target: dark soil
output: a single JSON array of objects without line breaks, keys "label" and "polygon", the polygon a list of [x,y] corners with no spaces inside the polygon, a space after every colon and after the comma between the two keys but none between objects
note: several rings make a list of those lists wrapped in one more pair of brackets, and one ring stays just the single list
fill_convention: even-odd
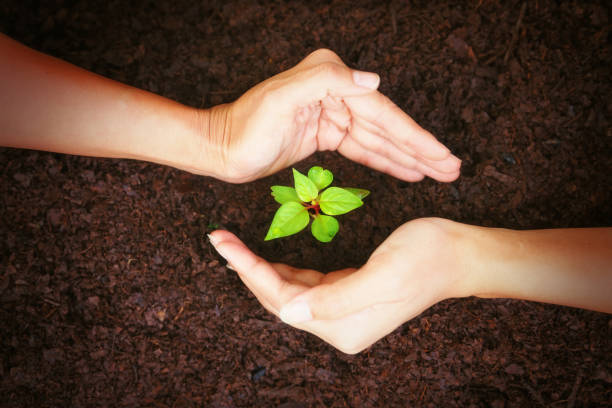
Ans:
[{"label": "dark soil", "polygon": [[276,206],[269,194],[269,185],[291,183],[289,170],[250,184],[232,185],[157,165],[132,161],[87,158],[13,149],[0,149],[0,405],[7,407],[128,406],[183,407],[400,407],[407,406],[550,407],[611,406],[612,397],[612,318],[606,314],[521,301],[466,299],[445,301],[428,310],[358,356],[346,356],[315,337],[282,324],[263,309],[208,244],[204,234],[219,226],[233,231],[255,251],[268,259],[323,270],[359,265],[396,228],[413,217],[438,216],[481,225],[515,228],[612,226],[611,28],[609,3],[541,0],[528,2],[517,30],[522,2],[483,0],[456,5],[449,1],[343,1],[279,2],[164,0],[143,2],[45,1],[3,0],[0,6],[0,30],[26,44],[100,74],[194,106],[205,107],[232,100],[253,85],[293,65],[318,47],[329,47],[351,66],[381,73],[383,91],[464,160],[461,179],[449,185],[436,182],[404,183],[351,162],[334,153],[318,154],[295,166],[304,171],[316,163],[333,170],[339,185],[366,187],[373,192],[363,208],[341,218],[341,233],[330,245],[317,244],[307,232],[285,240],[262,241]]}]

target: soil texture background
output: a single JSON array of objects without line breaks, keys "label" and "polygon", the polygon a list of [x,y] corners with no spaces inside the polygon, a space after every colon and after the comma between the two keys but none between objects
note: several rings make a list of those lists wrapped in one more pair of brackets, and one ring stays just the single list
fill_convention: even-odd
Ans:
[{"label": "soil texture background", "polygon": [[217,227],[230,229],[265,259],[326,271],[363,264],[375,248],[402,223],[418,217],[435,216],[481,225],[519,229],[612,226],[612,126],[610,5],[604,1],[341,1],[212,1],[188,0],[125,2],[3,0],[0,6],[0,31],[27,45],[97,73],[198,108],[232,101],[257,83],[292,66],[318,47],[332,48],[349,66],[381,74],[381,90],[463,160],[461,179],[447,185],[427,179],[419,183],[402,182],[349,161],[335,153],[318,153],[295,166],[302,172],[316,163],[332,170],[338,183],[372,190],[363,208],[342,217],[339,236],[330,244],[317,244],[307,231],[286,240],[262,241],[276,207],[268,187],[292,182],[290,170],[249,184],[234,185],[145,162],[81,157],[15,149],[0,149],[0,407],[405,407],[602,407],[612,402],[612,317],[603,313],[514,300],[454,299],[437,304],[357,356],[345,355],[311,335],[286,326],[264,310],[207,242],[206,233]]}]

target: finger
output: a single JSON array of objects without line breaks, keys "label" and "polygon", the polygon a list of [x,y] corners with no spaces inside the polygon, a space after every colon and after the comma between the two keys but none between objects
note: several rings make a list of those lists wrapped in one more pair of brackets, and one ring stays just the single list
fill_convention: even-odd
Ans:
[{"label": "finger", "polygon": [[257,278],[266,282],[269,286],[277,288],[281,286],[280,280],[275,271],[267,262],[253,253],[233,234],[227,231],[217,230],[208,235],[210,242],[215,249],[227,262],[229,269],[234,270],[249,289],[260,299],[257,286],[250,281],[257,282]]},{"label": "finger", "polygon": [[432,168],[434,170],[444,173],[454,173],[459,171],[461,166],[462,161],[457,157],[451,153],[447,158],[440,160],[431,160],[420,156],[417,160],[425,166]]},{"label": "finger", "polygon": [[[443,172],[429,166],[422,162],[417,162],[417,170],[429,177],[441,182],[451,182],[455,180],[459,177],[460,173],[459,169],[449,172]],[[453,156],[448,158],[454,161]],[[453,163],[449,163],[450,166],[453,166]]]},{"label": "finger", "polygon": [[346,135],[346,129],[340,128],[332,121],[321,118],[318,123],[317,142],[317,151],[336,151],[342,142]]},{"label": "finger", "polygon": [[441,160],[433,160],[422,157],[415,149],[410,146],[403,143],[398,143],[398,140],[391,137],[382,129],[367,121],[357,116],[353,121],[350,133],[361,145],[368,149],[376,152],[391,159],[401,165],[406,167],[413,168],[419,165],[423,168],[428,167],[437,172],[444,173],[456,173],[460,167],[461,161],[455,156],[451,154]]},{"label": "finger", "polygon": [[309,287],[315,286],[320,283],[322,279],[326,276],[318,271],[307,269],[303,269],[295,268],[286,264],[274,263],[272,265],[278,274],[286,281],[292,283],[297,283],[305,285]]},{"label": "finger", "polygon": [[353,268],[347,268],[338,270],[324,274],[319,284],[331,284],[346,277],[347,276],[356,272],[359,269]]},{"label": "finger", "polygon": [[420,126],[411,118],[387,97],[377,91],[366,95],[354,96],[345,98],[345,102],[353,114],[357,115],[364,119],[373,123],[380,128],[384,130],[389,137],[401,143],[411,147],[421,156],[433,160],[442,160],[446,158],[450,155],[450,151],[431,134]]},{"label": "finger", "polygon": [[410,147],[397,145],[382,135],[366,129],[357,121],[355,121],[350,131],[350,136],[365,149],[376,153],[391,160],[398,165],[406,168],[415,169],[417,166],[417,155]]},{"label": "finger", "polygon": [[339,97],[363,95],[371,93],[377,88],[380,82],[379,76],[374,73],[350,69],[343,64],[327,61],[307,68],[291,71],[293,75],[285,75],[274,77],[267,81],[267,86],[270,91],[274,104],[283,103],[289,106],[302,106],[317,102],[330,95]]},{"label": "finger", "polygon": [[345,353],[350,354],[358,353],[393,331],[403,323],[417,316],[431,305],[423,295],[412,302],[400,302],[377,304],[337,319],[320,319],[294,325],[298,328],[311,332]]},{"label": "finger", "polygon": [[346,65],[338,55],[334,52],[328,49],[322,48],[314,51],[304,58],[301,62],[296,65],[296,67],[301,68],[308,68],[320,64],[324,62],[334,62],[342,65]]},{"label": "finger", "polygon": [[418,157],[418,152],[410,145],[399,140],[392,135],[389,135],[387,131],[373,122],[361,116],[356,112],[352,112],[352,126],[350,131],[352,135],[354,131],[359,130],[366,134],[369,134],[378,138],[383,138],[385,139],[399,150],[412,157]]},{"label": "finger", "polygon": [[209,239],[219,254],[226,259],[231,266],[236,270],[240,277],[261,302],[267,304],[272,312],[277,313],[281,305],[307,288],[300,286],[288,284],[267,261],[251,252],[235,235],[225,231],[215,231],[209,235]]},{"label": "finger", "polygon": [[364,309],[356,313],[350,314],[339,319],[329,320],[314,320],[304,323],[295,325],[297,328],[311,332],[332,345],[341,351],[348,354],[355,354],[363,350],[394,330],[406,320],[405,316],[397,311],[396,308],[377,306]]},{"label": "finger", "polygon": [[355,126],[350,132],[350,136],[366,150],[378,153],[381,156],[387,158],[399,166],[416,171],[439,181],[452,181],[459,176],[457,159],[452,155],[443,160],[437,161],[433,161],[425,159],[413,154],[407,153],[386,138],[368,131],[359,126]]},{"label": "finger", "polygon": [[347,107],[341,99],[342,98],[329,96],[325,98],[321,101],[321,109],[322,107],[321,115],[322,119],[328,120],[334,123],[338,128],[346,131],[351,125],[351,114]]},{"label": "finger", "polygon": [[262,294],[257,290],[257,288],[252,285],[250,281],[249,281],[242,275],[238,273],[237,275],[250,292],[251,292],[263,307],[269,312],[279,317],[279,308],[275,306]]},{"label": "finger", "polygon": [[420,181],[424,178],[424,174],[417,169],[413,169],[401,166],[388,158],[365,148],[350,136],[344,138],[337,150],[344,156],[354,161],[402,180],[412,182]]},{"label": "finger", "polygon": [[351,126],[352,118],[348,109],[341,98],[329,96],[321,100],[321,114],[318,123],[319,126],[317,134],[317,151],[324,151],[329,150],[333,151],[336,150],[344,137]]},{"label": "finger", "polygon": [[[385,132],[377,126],[357,116],[351,122],[351,115],[343,101],[339,97],[325,97],[321,102],[322,111],[319,136],[319,150],[336,150],[350,126],[350,135],[366,150],[372,151],[391,160],[400,166],[410,170],[417,170],[421,173],[440,181],[451,181],[457,178],[460,162],[455,156],[450,155],[443,160],[431,160],[421,157],[409,146],[391,138],[386,137]],[[329,126],[331,121],[335,127]]]},{"label": "finger", "polygon": [[[376,274],[371,274],[368,265],[355,272],[333,282],[316,286],[293,299],[280,309],[280,318],[285,322],[292,325],[297,325],[312,321],[339,319],[358,312],[379,303],[378,299],[380,292],[386,292],[385,283],[375,279]],[[389,303],[385,299],[383,303]]]}]

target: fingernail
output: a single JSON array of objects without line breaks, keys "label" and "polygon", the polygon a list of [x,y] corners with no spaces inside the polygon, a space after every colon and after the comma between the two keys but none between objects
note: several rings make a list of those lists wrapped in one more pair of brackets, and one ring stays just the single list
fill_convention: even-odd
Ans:
[{"label": "fingernail", "polygon": [[312,315],[309,307],[307,303],[303,301],[297,301],[299,302],[290,303],[282,307],[279,314],[282,321],[288,324],[296,324],[306,322],[312,320]]},{"label": "fingernail", "polygon": [[226,266],[226,268],[235,272],[237,272],[235,268],[229,263]]},{"label": "fingernail", "polygon": [[374,90],[378,88],[380,80],[379,76],[375,73],[359,71],[353,71],[353,79],[356,85],[363,87]]},{"label": "fingernail", "polygon": [[218,240],[213,236],[209,234],[207,234],[207,236],[211,244],[219,254],[220,255],[225,259],[227,259],[227,258],[219,248],[217,248]]}]

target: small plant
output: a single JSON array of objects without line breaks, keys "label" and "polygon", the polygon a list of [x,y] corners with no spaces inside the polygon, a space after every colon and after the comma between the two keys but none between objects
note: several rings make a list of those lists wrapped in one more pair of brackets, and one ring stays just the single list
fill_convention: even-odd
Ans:
[{"label": "small plant", "polygon": [[333,175],[331,171],[315,166],[310,169],[307,177],[293,168],[294,184],[296,188],[285,186],[271,186],[272,196],[281,206],[275,214],[265,239],[266,241],[287,236],[298,233],[308,225],[311,217],[313,218],[311,229],[313,236],[321,242],[330,242],[339,230],[339,223],[333,216],[347,213],[363,205],[362,199],[369,195],[369,190],[355,188],[327,187],[332,183]]}]

